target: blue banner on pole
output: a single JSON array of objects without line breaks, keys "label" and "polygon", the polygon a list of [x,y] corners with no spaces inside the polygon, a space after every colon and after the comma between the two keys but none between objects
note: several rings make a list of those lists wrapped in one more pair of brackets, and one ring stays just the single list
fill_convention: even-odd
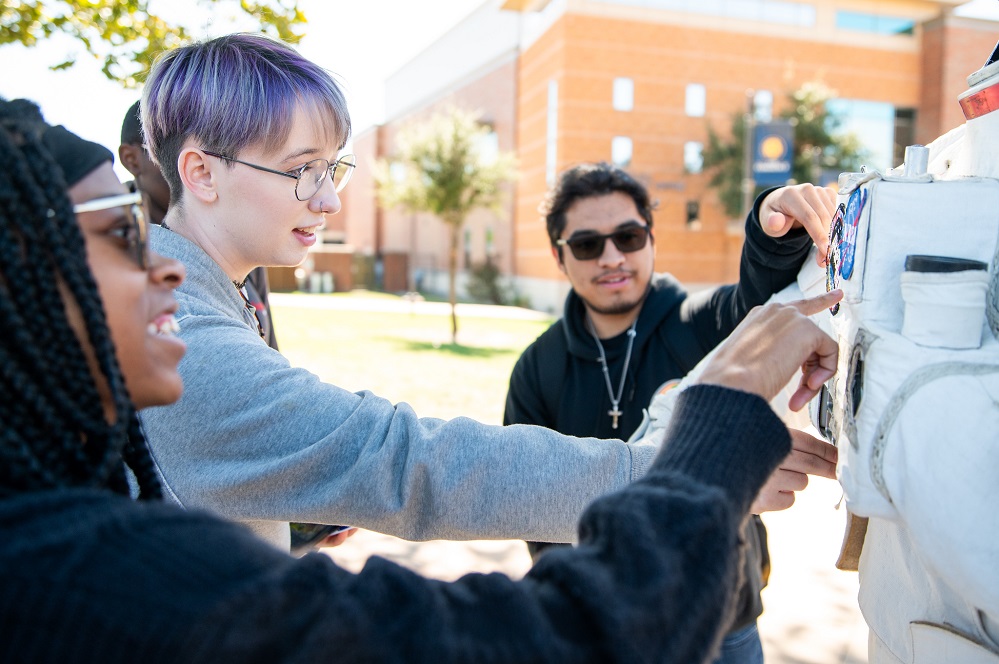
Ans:
[{"label": "blue banner on pole", "polygon": [[778,120],[755,125],[752,173],[756,184],[766,186],[785,184],[792,176],[794,136],[794,129],[789,120]]}]

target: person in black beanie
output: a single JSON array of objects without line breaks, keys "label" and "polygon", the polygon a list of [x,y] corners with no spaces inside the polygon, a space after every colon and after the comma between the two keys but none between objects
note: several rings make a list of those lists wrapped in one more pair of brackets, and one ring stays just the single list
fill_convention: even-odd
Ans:
[{"label": "person in black beanie", "polygon": [[[68,187],[74,185],[105,162],[113,162],[113,153],[102,145],[83,139],[71,132],[61,125],[48,127],[44,132],[42,138],[44,144],[56,160]],[[20,106],[25,103],[24,100],[16,100],[10,103]]]},{"label": "person in black beanie", "polygon": [[[107,662],[310,661],[333,658],[340,662],[704,662],[715,653],[739,576],[739,528],[760,485],[790,448],[788,431],[766,404],[800,366],[805,372],[791,405],[799,409],[834,372],[838,346],[803,315],[823,310],[842,297],[839,291],[794,305],[769,305],[750,314],[693,386],[681,395],[667,443],[644,478],[594,502],[581,519],[578,548],[546,555],[520,582],[498,575],[469,575],[452,583],[429,580],[373,557],[359,574],[350,574],[319,553],[295,559],[260,541],[239,525],[164,504],[135,409],[168,403],[181,393],[177,368],[184,345],[175,336],[173,291],[185,278],[183,266],[148,251],[142,217],[131,215],[125,186],[107,179],[106,161],[68,188],[51,150],[41,141],[41,117],[11,112],[11,104],[0,101],[0,305],[8,330],[0,340],[0,455],[0,662]],[[126,466],[138,476],[138,500],[131,500]]]}]

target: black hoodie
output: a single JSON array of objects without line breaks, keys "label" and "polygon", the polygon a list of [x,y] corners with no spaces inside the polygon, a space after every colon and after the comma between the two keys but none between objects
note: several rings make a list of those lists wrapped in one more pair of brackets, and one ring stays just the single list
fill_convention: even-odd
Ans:
[{"label": "black hoodie", "polygon": [[[811,241],[804,229],[793,230],[780,239],[765,235],[758,221],[758,207],[770,190],[760,195],[746,223],[746,236],[741,257],[739,282],[689,295],[677,280],[669,274],[654,275],[636,324],[636,335],[619,408],[622,412],[617,429],[612,428],[611,405],[595,341],[585,325],[584,302],[572,291],[568,295],[563,316],[526,349],[512,371],[503,424],[538,424],[573,436],[626,439],[642,424],[643,412],[660,386],[682,377],[730,333],[753,307],[765,302],[769,297],[793,282],[810,249]],[[763,609],[758,595],[769,567],[765,529],[757,516],[743,532],[749,545],[746,554],[747,579],[742,590],[733,631],[752,623]],[[606,354],[612,388],[617,392],[628,344],[627,331],[601,342]],[[530,543],[532,556],[546,547]]]}]

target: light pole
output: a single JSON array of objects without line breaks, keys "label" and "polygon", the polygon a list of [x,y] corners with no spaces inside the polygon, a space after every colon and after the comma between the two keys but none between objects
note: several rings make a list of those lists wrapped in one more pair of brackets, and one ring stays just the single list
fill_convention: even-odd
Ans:
[{"label": "light pole", "polygon": [[755,91],[749,88],[746,92],[746,113],[744,117],[744,159],[743,176],[741,184],[742,200],[742,219],[748,217],[754,200],[755,182],[753,175],[753,160],[755,124]]}]

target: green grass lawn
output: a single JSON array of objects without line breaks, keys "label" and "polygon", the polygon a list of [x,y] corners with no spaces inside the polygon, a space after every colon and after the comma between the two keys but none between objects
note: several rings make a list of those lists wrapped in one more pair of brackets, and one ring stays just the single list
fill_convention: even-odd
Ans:
[{"label": "green grass lawn", "polygon": [[538,321],[458,316],[459,346],[450,345],[450,320],[448,315],[309,309],[274,303],[273,317],[281,351],[293,365],[307,368],[325,381],[353,391],[369,390],[392,401],[409,403],[420,416],[451,418],[462,415],[489,423],[500,423],[511,369],[523,350],[551,324],[550,320]]}]

